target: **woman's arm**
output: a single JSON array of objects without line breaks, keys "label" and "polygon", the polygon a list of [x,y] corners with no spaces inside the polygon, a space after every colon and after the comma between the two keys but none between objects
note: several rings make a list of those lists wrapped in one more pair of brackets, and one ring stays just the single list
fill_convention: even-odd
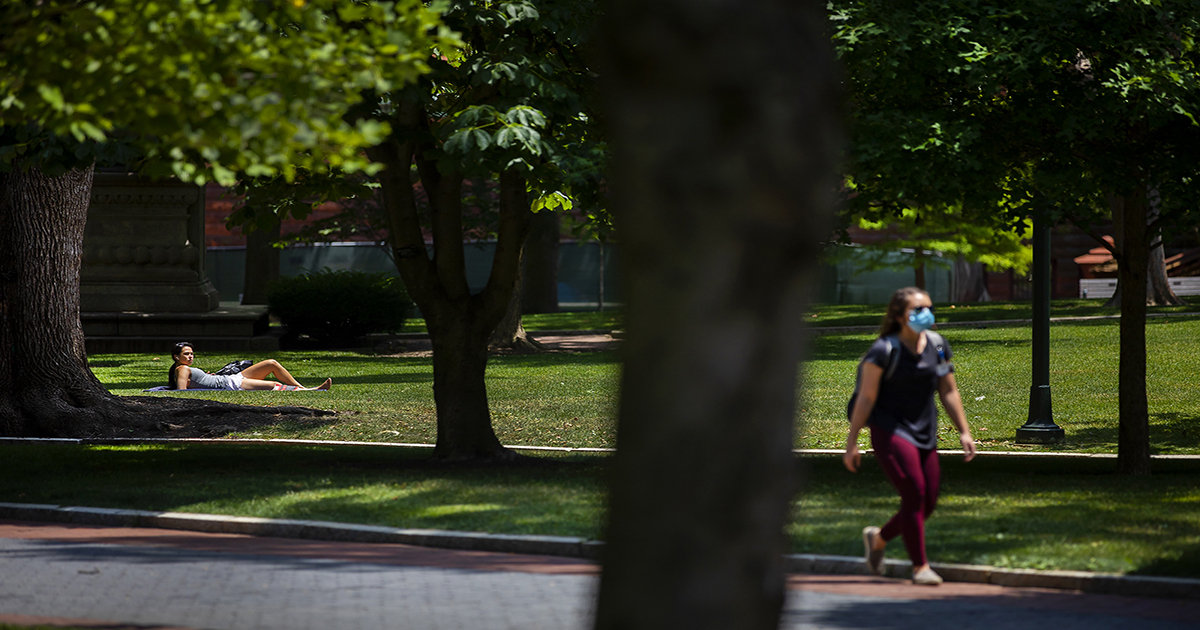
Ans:
[{"label": "woman's arm", "polygon": [[867,361],[862,363],[861,372],[861,380],[855,404],[851,413],[851,423],[845,452],[843,456],[843,461],[846,468],[852,472],[856,472],[861,463],[861,456],[858,450],[858,437],[861,430],[866,425],[875,404],[883,371],[881,367]]},{"label": "woman's arm", "polygon": [[176,389],[183,390],[187,390],[190,383],[190,369],[186,365],[181,365],[176,367],[174,376],[176,385]]},{"label": "woman's arm", "polygon": [[976,446],[967,423],[961,397],[956,385],[955,374],[951,373],[939,378],[938,384],[939,396],[948,415],[960,434],[960,441],[965,454],[965,461],[971,461],[976,454]]}]

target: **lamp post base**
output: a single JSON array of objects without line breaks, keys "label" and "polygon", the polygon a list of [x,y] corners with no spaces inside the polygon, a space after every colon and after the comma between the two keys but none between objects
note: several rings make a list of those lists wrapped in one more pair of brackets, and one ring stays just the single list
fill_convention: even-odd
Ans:
[{"label": "lamp post base", "polygon": [[1016,434],[1016,443],[1021,444],[1050,444],[1063,443],[1065,440],[1065,431],[1061,428],[1055,425],[1026,425],[1017,429]]},{"label": "lamp post base", "polygon": [[1049,385],[1034,385],[1030,391],[1029,416],[1027,422],[1016,431],[1016,444],[1048,444],[1061,443],[1065,441],[1065,431],[1053,422],[1051,399],[1051,390]]}]

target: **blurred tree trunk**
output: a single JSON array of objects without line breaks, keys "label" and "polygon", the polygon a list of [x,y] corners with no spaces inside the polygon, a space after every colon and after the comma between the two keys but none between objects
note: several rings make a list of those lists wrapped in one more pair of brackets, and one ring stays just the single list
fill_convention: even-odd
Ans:
[{"label": "blurred tree trunk", "polygon": [[561,215],[557,212],[541,211],[532,216],[529,236],[526,240],[522,261],[523,313],[529,314],[558,312],[558,275]]},{"label": "blurred tree trunk", "polygon": [[926,290],[926,267],[925,258],[922,252],[918,251],[914,255],[914,286],[922,290]]},{"label": "blurred tree trunk", "polygon": [[991,297],[987,289],[987,269],[982,263],[969,263],[960,255],[954,262],[954,294],[951,301],[958,302],[991,302]]},{"label": "blurred tree trunk", "polygon": [[250,305],[267,305],[267,291],[271,283],[278,279],[280,274],[280,250],[272,245],[281,236],[281,222],[275,221],[270,229],[255,229],[247,233],[243,293],[240,303]]},{"label": "blurred tree trunk", "polygon": [[596,625],[597,629],[776,629],[785,593],[782,555],[789,548],[783,528],[791,516],[796,464],[791,452],[804,308],[817,280],[818,239],[828,231],[837,135],[835,74],[822,4],[784,0],[752,0],[735,5],[667,0],[611,0],[600,37],[608,121],[614,151],[610,184],[621,240],[627,330],[615,459]]}]

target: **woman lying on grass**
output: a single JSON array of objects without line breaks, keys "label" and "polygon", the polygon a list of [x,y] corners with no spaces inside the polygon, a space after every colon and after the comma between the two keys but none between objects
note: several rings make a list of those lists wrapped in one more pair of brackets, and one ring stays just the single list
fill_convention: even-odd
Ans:
[{"label": "woman lying on grass", "polygon": [[[314,388],[303,387],[281,364],[272,359],[255,363],[236,374],[228,375],[210,374],[192,366],[194,359],[194,351],[190,342],[181,342],[176,344],[172,355],[174,362],[169,371],[168,386],[171,390],[198,389],[249,390],[330,390],[332,385],[332,379],[328,378],[320,385]],[[262,380],[271,375],[280,380],[276,381]]]}]

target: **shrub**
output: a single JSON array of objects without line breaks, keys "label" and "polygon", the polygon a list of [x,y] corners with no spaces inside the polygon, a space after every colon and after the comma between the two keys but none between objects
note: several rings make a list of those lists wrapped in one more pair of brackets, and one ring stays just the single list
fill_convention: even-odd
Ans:
[{"label": "shrub", "polygon": [[353,271],[334,271],[325,269],[320,272],[282,278],[272,284],[268,291],[268,304],[271,313],[279,318],[287,328],[290,335],[306,335],[324,344],[347,344],[372,333],[387,332],[400,330],[413,305],[400,279],[385,273],[369,273]]}]

